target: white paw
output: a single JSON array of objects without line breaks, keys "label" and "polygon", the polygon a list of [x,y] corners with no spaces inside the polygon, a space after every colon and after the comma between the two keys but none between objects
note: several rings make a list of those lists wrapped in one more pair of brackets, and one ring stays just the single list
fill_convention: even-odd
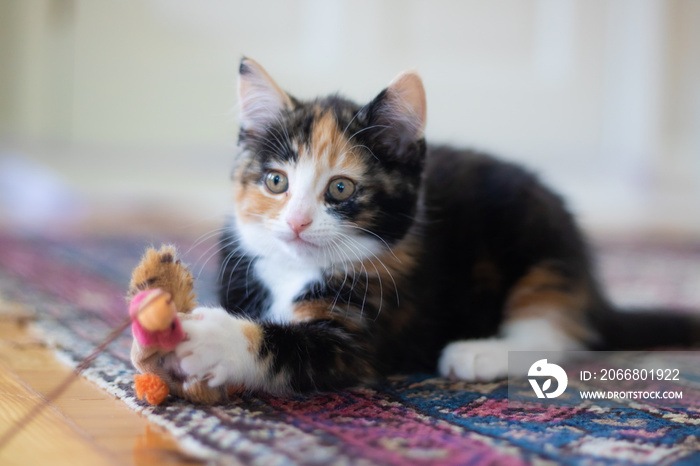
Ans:
[{"label": "white paw", "polygon": [[251,346],[250,341],[246,336],[244,329],[253,325],[250,321],[239,319],[230,315],[221,308],[208,308],[200,307],[192,311],[191,318],[181,320],[183,328],[187,336],[186,340],[179,344],[175,350],[183,375],[200,380],[208,380],[209,386],[213,387],[228,383],[248,383],[252,385],[259,371],[255,355],[251,353]]},{"label": "white paw", "polygon": [[502,339],[486,339],[484,340],[475,340],[461,341],[448,344],[443,351],[438,364],[440,374],[445,377],[456,377],[462,380],[474,382],[486,382],[506,378],[508,369],[508,355],[509,345]]}]

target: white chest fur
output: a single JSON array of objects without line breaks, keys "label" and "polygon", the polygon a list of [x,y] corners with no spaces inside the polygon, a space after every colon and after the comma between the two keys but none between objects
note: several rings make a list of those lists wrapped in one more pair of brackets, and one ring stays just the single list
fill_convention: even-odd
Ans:
[{"label": "white chest fur", "polygon": [[264,317],[268,320],[276,322],[287,322],[292,319],[293,301],[304,289],[306,285],[321,278],[321,273],[318,267],[297,263],[282,259],[262,258],[257,261],[255,265],[256,276],[269,288],[272,298],[272,304],[268,312]]}]

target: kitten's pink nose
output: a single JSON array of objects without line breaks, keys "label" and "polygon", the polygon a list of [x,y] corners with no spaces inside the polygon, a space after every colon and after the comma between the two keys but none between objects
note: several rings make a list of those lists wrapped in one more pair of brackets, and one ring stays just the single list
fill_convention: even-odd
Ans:
[{"label": "kitten's pink nose", "polygon": [[293,215],[287,218],[287,223],[291,229],[297,236],[306,229],[312,224],[313,220],[310,216],[306,215]]}]

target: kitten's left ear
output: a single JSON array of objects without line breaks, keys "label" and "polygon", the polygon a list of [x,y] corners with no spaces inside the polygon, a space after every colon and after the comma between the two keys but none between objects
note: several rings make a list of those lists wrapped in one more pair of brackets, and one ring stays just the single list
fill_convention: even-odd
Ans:
[{"label": "kitten's left ear", "polygon": [[385,128],[380,131],[381,137],[388,137],[402,145],[412,143],[422,138],[425,130],[427,109],[425,92],[421,78],[415,71],[405,71],[398,76],[370,103],[370,123]]},{"label": "kitten's left ear", "polygon": [[241,111],[240,118],[241,128],[245,130],[261,131],[278,117],[282,111],[293,109],[294,105],[289,95],[280,88],[261,65],[249,58],[245,57],[240,61],[238,91]]}]

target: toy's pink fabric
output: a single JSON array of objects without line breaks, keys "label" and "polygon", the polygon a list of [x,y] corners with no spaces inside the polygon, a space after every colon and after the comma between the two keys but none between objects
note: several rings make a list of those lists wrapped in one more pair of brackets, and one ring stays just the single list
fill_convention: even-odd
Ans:
[{"label": "toy's pink fabric", "polygon": [[185,335],[180,322],[176,315],[169,329],[158,331],[148,331],[139,323],[136,317],[140,305],[144,298],[157,290],[152,289],[141,292],[134,296],[129,305],[129,313],[132,318],[132,332],[134,337],[140,345],[146,347],[153,346],[157,346],[169,351],[174,350],[178,343],[184,339]]}]

